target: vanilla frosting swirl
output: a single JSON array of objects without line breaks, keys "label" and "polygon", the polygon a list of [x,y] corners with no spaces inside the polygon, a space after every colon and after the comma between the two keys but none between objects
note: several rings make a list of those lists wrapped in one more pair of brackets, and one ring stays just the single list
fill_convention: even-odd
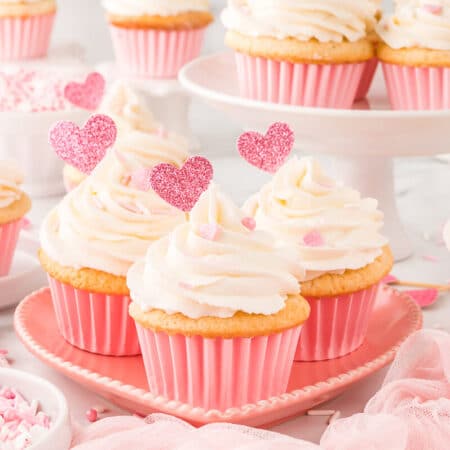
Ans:
[{"label": "vanilla frosting swirl", "polygon": [[[259,231],[251,231],[242,224],[243,213],[213,185],[202,196],[190,214],[189,222],[176,227],[169,235],[151,245],[145,259],[134,264],[128,274],[128,283],[132,299],[144,310],[161,309],[168,313],[181,313],[193,319],[208,316],[224,318],[231,317],[238,311],[253,314],[273,314],[283,309],[288,295],[299,294],[298,278],[305,272],[290,249],[277,248],[273,239],[269,234]],[[217,231],[214,238],[203,237],[202,228],[213,226]]]},{"label": "vanilla frosting swirl", "polygon": [[[294,157],[285,164],[263,188],[244,205],[244,211],[255,218],[257,228],[272,232],[280,243],[287,244],[296,249],[300,260],[306,269],[306,280],[312,279],[328,272],[339,273],[349,269],[356,269],[364,267],[379,257],[388,240],[379,233],[383,225],[383,215],[377,208],[377,200],[369,198],[362,198],[357,191],[337,183],[326,175],[316,160],[309,158],[298,159]],[[308,241],[308,236],[320,236],[319,242],[312,243]]]},{"label": "vanilla frosting swirl", "polygon": [[[186,220],[186,215],[165,202],[152,190],[145,192],[134,187],[130,180],[130,174],[137,170],[163,162],[174,164],[180,167],[188,156],[182,148],[153,144],[160,139],[147,133],[134,131],[118,144],[120,150],[111,150],[88,178],[66,196],[58,206],[50,212],[43,224],[41,231],[41,246],[49,257],[62,265],[78,269],[87,267],[120,276],[125,276],[131,264],[144,256],[149,244],[165,235],[175,227]],[[128,144],[126,155],[123,149]]]},{"label": "vanilla frosting swirl", "polygon": [[20,187],[24,180],[24,175],[13,161],[0,161],[0,208],[6,208],[21,198],[22,194]]},{"label": "vanilla frosting swirl", "polygon": [[377,27],[377,31],[382,40],[392,48],[396,49],[405,48],[422,48],[438,50],[450,50],[450,0],[396,0],[394,13],[386,16],[381,20]]},{"label": "vanilla frosting swirl", "polygon": [[123,134],[131,130],[137,130],[151,132],[155,131],[160,126],[155,120],[151,112],[140,99],[132,88],[122,81],[117,81],[110,88],[104,98],[99,108],[99,113],[105,114],[112,118],[116,124],[119,137]]},{"label": "vanilla frosting swirl", "polygon": [[302,41],[316,39],[321,42],[340,42],[347,41],[354,42],[366,37],[368,23],[373,22],[377,11],[377,3],[373,0],[236,0],[228,0],[228,5],[222,14],[222,20],[226,28],[246,35],[257,37],[265,36],[279,39],[292,38]]},{"label": "vanilla frosting swirl", "polygon": [[131,17],[148,15],[171,16],[186,12],[197,11],[209,11],[209,0],[102,0],[103,6],[109,13],[122,16],[133,16]]}]

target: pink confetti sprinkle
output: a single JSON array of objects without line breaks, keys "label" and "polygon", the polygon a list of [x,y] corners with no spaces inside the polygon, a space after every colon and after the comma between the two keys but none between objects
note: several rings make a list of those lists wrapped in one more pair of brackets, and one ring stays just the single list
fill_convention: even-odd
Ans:
[{"label": "pink confetti sprinkle", "polygon": [[131,183],[134,188],[147,192],[151,189],[151,179],[152,169],[146,168],[142,168],[132,173],[131,178]]},{"label": "pink confetti sprinkle", "polygon": [[32,227],[32,223],[31,222],[27,217],[23,217],[22,220],[22,229],[27,230],[28,230]]},{"label": "pink confetti sprinkle", "polygon": [[168,203],[185,212],[190,211],[194,206],[203,192],[206,191],[213,177],[213,167],[205,157],[195,156],[188,159],[182,168],[180,169],[170,164],[160,164],[154,167],[150,175],[151,186],[156,193],[164,200]]},{"label": "pink confetti sprinkle", "polygon": [[427,4],[423,5],[422,9],[432,14],[437,15],[441,15],[443,10],[443,8],[441,5],[431,4]]},{"label": "pink confetti sprinkle", "polygon": [[313,230],[305,235],[303,238],[303,242],[306,246],[311,247],[319,247],[324,245],[324,240],[320,232]]},{"label": "pink confetti sprinkle", "polygon": [[96,422],[98,418],[98,413],[96,409],[92,408],[91,408],[87,411],[86,412],[86,417],[89,422]]},{"label": "pink confetti sprinkle", "polygon": [[253,231],[256,227],[256,222],[254,218],[250,217],[247,217],[243,218],[242,221],[241,221],[243,225],[244,226],[251,231]]},{"label": "pink confetti sprinkle", "polygon": [[163,125],[159,125],[159,126],[156,130],[155,134],[159,137],[164,138],[162,139],[166,139],[169,137],[169,133],[168,132]]},{"label": "pink confetti sprinkle", "polygon": [[390,284],[395,283],[399,281],[398,278],[391,274],[389,274],[382,279],[382,283],[386,284]]},{"label": "pink confetti sprinkle", "polygon": [[50,129],[49,138],[49,142],[55,150],[57,154],[62,160],[75,167],[85,174],[90,174],[92,171],[103,158],[110,147],[114,144],[117,134],[117,129],[113,120],[106,115],[92,115],[81,130],[74,122],[58,122]]},{"label": "pink confetti sprinkle", "polygon": [[88,75],[84,83],[71,82],[67,84],[64,90],[64,95],[66,99],[74,105],[84,109],[94,111],[99,106],[103,96],[105,88],[105,79],[100,73],[94,72]]},{"label": "pink confetti sprinkle", "polygon": [[425,307],[430,306],[437,301],[440,292],[436,289],[424,289],[422,290],[407,290],[403,292],[407,294],[413,298],[420,307]]},{"label": "pink confetti sprinkle", "polygon": [[271,125],[266,134],[262,135],[256,132],[247,132],[241,135],[238,140],[237,145],[238,150],[241,156],[251,164],[260,169],[267,172],[272,173],[276,172],[278,168],[282,166],[288,157],[292,150],[295,140],[293,132],[287,124],[278,122]]},{"label": "pink confetti sprinkle", "polygon": [[133,213],[138,214],[143,214],[143,211],[135,204],[130,201],[120,201],[119,204],[125,209]]},{"label": "pink confetti sprinkle", "polygon": [[432,255],[423,255],[422,258],[427,261],[436,263],[438,262],[438,258]]},{"label": "pink confetti sprinkle", "polygon": [[207,240],[214,241],[218,239],[221,233],[221,230],[217,224],[202,224],[199,229],[199,233],[202,238]]}]

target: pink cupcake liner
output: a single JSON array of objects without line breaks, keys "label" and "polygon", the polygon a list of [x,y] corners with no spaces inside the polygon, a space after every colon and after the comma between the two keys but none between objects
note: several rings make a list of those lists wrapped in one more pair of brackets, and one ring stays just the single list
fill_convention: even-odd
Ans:
[{"label": "pink cupcake liner", "polygon": [[420,67],[414,67],[383,63],[383,71],[389,97],[392,108],[396,110],[429,110],[450,109],[450,68]]},{"label": "pink cupcake liner", "polygon": [[111,33],[118,65],[122,73],[144,78],[176,78],[181,67],[197,57],[200,53],[204,36],[204,28],[188,30],[177,30],[171,31],[139,29],[127,29],[111,26]]},{"label": "pink cupcake liner", "polygon": [[0,276],[7,276],[9,273],[11,268],[14,255],[17,244],[22,226],[22,219],[1,225],[0,226]]},{"label": "pink cupcake liner", "polygon": [[64,339],[74,346],[92,353],[114,356],[129,356],[141,354],[135,325],[128,313],[128,307],[131,299],[127,296],[93,293],[75,288],[48,276],[55,313],[59,329]]},{"label": "pink cupcake liner", "polygon": [[310,317],[304,326],[295,357],[296,361],[317,361],[337,358],[352,352],[362,345],[367,332],[371,311],[379,289],[379,283],[368,288],[354,293],[331,297],[306,297],[311,307]]},{"label": "pink cupcake liner", "polygon": [[0,19],[0,60],[5,61],[18,60],[42,57],[46,56],[50,43],[51,34],[53,27],[55,13],[31,16],[26,18],[16,17],[8,17]]},{"label": "pink cupcake liner", "polygon": [[373,58],[365,63],[364,64],[364,68],[361,80],[359,84],[355,98],[355,100],[361,100],[367,97],[373,81],[378,65],[378,58]]},{"label": "pink cupcake liner", "polygon": [[169,335],[162,332],[155,332],[136,324],[150,391],[154,394],[162,397],[209,410],[213,409],[221,411],[272,397],[286,392],[301,326],[269,336],[227,339],[218,338],[210,339],[199,336],[187,337],[180,335]]},{"label": "pink cupcake liner", "polygon": [[236,62],[240,92],[242,96],[255,100],[314,107],[341,108],[350,108],[354,102],[356,93],[361,79],[365,63],[351,64],[295,64],[283,61],[278,61],[236,53]]}]

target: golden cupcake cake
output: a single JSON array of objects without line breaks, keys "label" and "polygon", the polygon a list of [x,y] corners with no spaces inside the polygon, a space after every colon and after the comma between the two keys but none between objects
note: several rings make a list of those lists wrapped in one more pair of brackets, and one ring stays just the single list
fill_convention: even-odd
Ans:
[{"label": "golden cupcake cake", "polygon": [[450,2],[446,0],[437,2],[430,2],[422,0],[397,0],[395,4],[394,12],[384,17],[377,26],[377,31],[382,41],[378,48],[378,58],[383,64],[384,75],[391,104],[394,109],[407,110],[434,110],[450,108],[450,88],[449,84],[450,66]]},{"label": "golden cupcake cake", "polygon": [[13,161],[0,161],[0,277],[9,275],[15,251],[22,226],[22,219],[28,212],[31,208],[31,201],[27,194],[21,190],[21,185],[24,181],[24,177],[21,171]]},{"label": "golden cupcake cake", "polygon": [[193,406],[224,411],[232,407],[238,407],[285,392],[300,331],[309,314],[309,305],[300,295],[300,289],[297,279],[305,274],[301,264],[289,248],[278,248],[270,235],[261,231],[255,231],[242,212],[231,200],[212,184],[189,213],[189,220],[175,228],[173,232],[150,246],[145,258],[133,265],[128,274],[128,280],[132,301],[129,312],[136,322],[151,394]]},{"label": "golden cupcake cake", "polygon": [[0,61],[8,61],[30,59],[46,56],[49,46],[54,19],[56,12],[56,0],[0,0]]},{"label": "golden cupcake cake", "polygon": [[181,167],[188,156],[182,141],[176,145],[155,145],[153,134],[135,130],[126,134],[126,138],[116,142],[103,159],[86,179],[66,196],[47,216],[43,223],[40,236],[41,240],[40,260],[49,277],[53,301],[61,333],[67,341],[80,348],[96,353],[112,355],[127,355],[140,353],[134,324],[128,316],[129,293],[126,283],[126,274],[131,265],[145,255],[147,247],[187,219],[184,213],[166,203],[153,190],[143,191],[134,181],[137,173],[163,161]]},{"label": "golden cupcake cake", "polygon": [[376,298],[381,280],[391,271],[393,258],[386,238],[380,233],[383,226],[383,214],[379,211],[376,199],[363,198],[358,191],[337,182],[327,175],[315,159],[294,157],[282,166],[274,175],[272,180],[245,203],[244,211],[255,220],[256,228],[270,232],[280,244],[289,246],[297,252],[297,256],[307,271],[305,277],[300,279],[302,294],[311,304],[311,316],[304,328],[296,356],[297,360],[321,360],[335,358],[351,352],[361,345],[366,334],[372,308]]},{"label": "golden cupcake cake", "polygon": [[306,106],[342,108],[349,108],[353,103],[361,79],[365,64],[375,56],[374,44],[369,37],[369,25],[374,20],[377,10],[376,3],[372,0],[367,0],[338,2],[327,0],[317,0],[313,3],[303,0],[296,1],[282,0],[275,2],[263,0],[228,0],[228,4],[222,14],[222,20],[227,30],[225,41],[236,53],[236,62],[240,88],[242,95],[257,100]]},{"label": "golden cupcake cake", "polygon": [[130,0],[102,0],[110,27],[117,60],[120,70],[126,74],[146,78],[176,78],[179,70],[182,66],[199,55],[202,46],[205,28],[212,22],[213,18],[211,14],[208,0],[142,0],[138,1]]}]

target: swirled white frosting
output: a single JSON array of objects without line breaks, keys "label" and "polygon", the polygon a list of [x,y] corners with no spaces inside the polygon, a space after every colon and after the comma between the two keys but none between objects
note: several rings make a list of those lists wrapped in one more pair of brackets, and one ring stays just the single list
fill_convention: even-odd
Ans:
[{"label": "swirled white frosting", "polygon": [[[189,222],[175,228],[173,232],[150,246],[145,259],[134,264],[128,274],[128,283],[132,299],[144,310],[161,309],[170,314],[179,312],[190,318],[209,316],[225,318],[232,317],[238,310],[251,314],[273,314],[283,309],[287,296],[297,294],[299,290],[298,278],[304,274],[304,270],[296,259],[296,254],[289,249],[277,248],[273,239],[269,234],[259,231],[251,231],[242,224],[243,213],[213,185],[202,196],[191,212]],[[203,238],[202,230],[203,226],[213,226],[218,230],[214,239]]]},{"label": "swirled white frosting", "polygon": [[392,48],[396,49],[405,48],[415,48],[415,47],[439,50],[450,50],[450,0],[396,0],[394,13],[386,16],[381,20],[377,27],[377,31],[382,40]]},{"label": "swirled white frosting", "polygon": [[130,182],[130,174],[139,168],[150,167],[159,162],[166,162],[181,166],[187,157],[186,153],[177,147],[171,148],[164,143],[159,146],[147,142],[157,138],[142,132],[136,131],[130,133],[118,145],[128,145],[127,153],[112,149],[91,175],[65,197],[62,201],[46,218],[41,229],[41,246],[50,258],[62,265],[78,269],[86,267],[121,276],[125,276],[131,264],[143,257],[150,243],[165,235],[178,225],[186,220],[186,215],[165,202],[153,191],[146,192],[136,189]]},{"label": "swirled white frosting", "polygon": [[444,227],[443,234],[443,238],[446,245],[449,251],[450,251],[450,220],[448,220],[445,225]]},{"label": "swirled white frosting", "polygon": [[[244,206],[244,211],[255,218],[257,228],[269,231],[274,234],[280,243],[287,244],[296,249],[300,260],[306,269],[306,279],[312,279],[328,272],[342,272],[348,269],[362,268],[375,260],[382,253],[382,249],[387,243],[387,239],[380,234],[383,223],[383,215],[377,208],[377,200],[362,197],[357,191],[339,184],[326,175],[316,160],[309,158],[298,159],[294,157],[285,164],[274,176],[270,183],[266,184],[259,193],[249,199]],[[308,241],[308,237],[316,241],[312,243]],[[313,236],[319,237],[319,243]]]},{"label": "swirled white frosting", "polygon": [[366,36],[368,23],[373,21],[377,11],[377,6],[374,0],[269,0],[228,0],[228,5],[222,13],[222,20],[226,28],[243,34],[257,37],[266,36],[282,39],[291,37],[303,41],[315,39],[321,42],[341,42],[345,40],[352,42],[358,41]]},{"label": "swirled white frosting", "polygon": [[10,161],[0,161],[0,208],[6,208],[21,198],[22,194],[20,187],[24,180],[23,174],[14,162]]},{"label": "swirled white frosting", "polygon": [[192,11],[209,11],[209,0],[102,0],[103,6],[109,13],[122,16],[135,16],[152,15],[169,16]]},{"label": "swirled white frosting", "polygon": [[127,84],[119,80],[111,86],[104,98],[99,108],[99,112],[107,115],[113,119],[118,129],[118,136],[131,130],[136,130],[152,132],[156,130],[159,125],[154,118],[152,113],[141,100],[133,89]]}]

